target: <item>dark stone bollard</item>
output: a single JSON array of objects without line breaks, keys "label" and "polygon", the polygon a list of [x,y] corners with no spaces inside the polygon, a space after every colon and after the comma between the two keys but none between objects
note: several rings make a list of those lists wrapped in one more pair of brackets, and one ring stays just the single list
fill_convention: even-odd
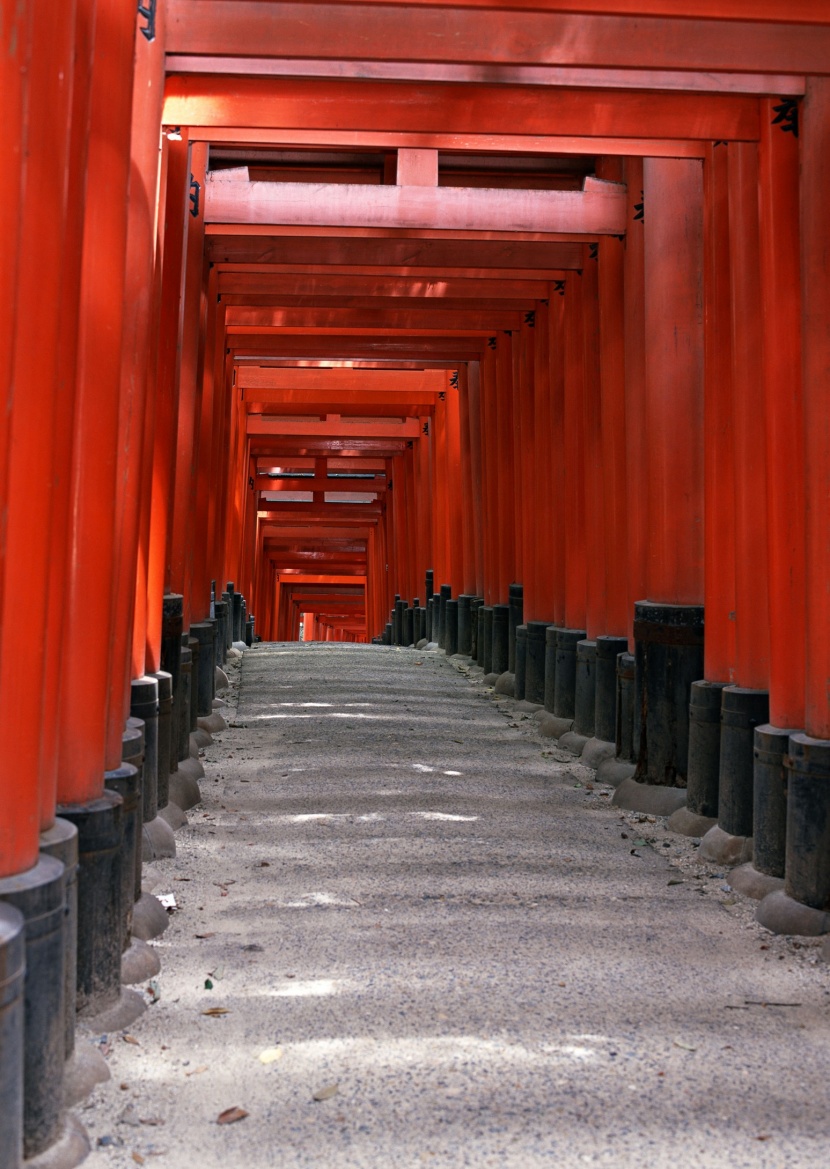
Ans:
[{"label": "dark stone bollard", "polygon": [[591,738],[595,733],[596,667],[596,641],[583,638],[577,643],[574,694],[574,719],[573,732]]},{"label": "dark stone bollard", "polygon": [[519,625],[516,630],[515,649],[514,696],[515,700],[524,700],[526,696],[527,635],[527,626]]},{"label": "dark stone bollard", "polygon": [[427,598],[426,609],[425,630],[424,635],[429,643],[433,641],[432,634],[433,622],[434,602],[431,596]]},{"label": "dark stone bollard", "polygon": [[216,665],[224,666],[227,659],[227,647],[226,630],[228,619],[228,605],[225,600],[215,601],[214,608],[215,619],[217,623],[215,657]]},{"label": "dark stone bollard", "polygon": [[470,656],[473,662],[477,664],[478,654],[479,628],[479,612],[484,599],[476,596],[472,596],[470,600]]},{"label": "dark stone bollard", "polygon": [[392,626],[390,622],[385,625],[383,636],[383,644],[388,645],[392,645]]},{"label": "dark stone bollard", "polygon": [[471,656],[472,646],[472,626],[471,622],[472,610],[472,596],[468,594],[461,594],[458,598],[458,653],[467,656]]},{"label": "dark stone bollard", "polygon": [[754,728],[754,785],[753,865],[757,871],[772,877],[781,878],[785,876],[787,804],[787,775],[785,763],[788,753],[790,731],[775,727],[767,723]]},{"label": "dark stone bollard", "polygon": [[169,801],[169,787],[171,744],[173,736],[173,704],[172,677],[167,671],[158,671],[155,676],[158,683],[158,732],[157,736],[158,750],[157,781],[156,791],[157,801],[157,810],[165,807]]},{"label": "dark stone bollard", "polygon": [[526,626],[526,659],[524,683],[524,696],[527,702],[543,705],[545,698],[545,671],[546,635],[549,623],[538,621],[527,621]]},{"label": "dark stone bollard", "polygon": [[558,718],[575,719],[577,648],[578,643],[586,639],[586,630],[556,628],[556,652],[554,714]]},{"label": "dark stone bollard", "polygon": [[486,675],[492,672],[493,655],[492,646],[493,620],[493,606],[483,605],[480,610],[482,617],[482,655],[480,662]]},{"label": "dark stone bollard", "polygon": [[692,684],[703,676],[703,606],[661,604],[643,601],[635,604],[634,630],[636,667],[635,743],[638,753],[635,780],[645,783],[683,787],[687,777],[690,691]]},{"label": "dark stone bollard", "polygon": [[722,696],[727,683],[699,680],[691,685],[689,712],[689,737],[686,808],[691,812],[704,817],[714,818],[718,817],[721,731],[721,712]]},{"label": "dark stone bollard", "polygon": [[101,796],[83,805],[60,805],[58,814],[74,823],[79,832],[77,1008],[79,1014],[95,1015],[118,1003],[121,991],[122,915],[122,894],[120,857],[123,838],[122,799],[117,793],[105,789]]},{"label": "dark stone bollard", "polygon": [[634,763],[636,759],[634,731],[634,714],[636,690],[635,667],[635,655],[625,652],[617,656],[617,706],[616,729],[616,757],[622,761]]},{"label": "dark stone bollard", "polygon": [[158,808],[158,749],[159,683],[157,677],[146,675],[133,681],[131,685],[131,716],[144,722],[144,755],[142,777],[142,792],[143,822],[149,822],[156,816]]},{"label": "dark stone bollard", "polygon": [[753,833],[753,780],[754,762],[753,753],[755,728],[767,722],[769,715],[769,699],[767,691],[727,685],[722,691],[718,825],[727,834],[740,837],[750,837]]},{"label": "dark stone bollard", "polygon": [[519,625],[523,624],[523,586],[518,583],[510,583],[508,591],[509,616],[508,621],[508,663],[506,669],[511,673],[515,673],[516,665],[515,655],[516,651],[516,632]]},{"label": "dark stone bollard", "polygon": [[161,650],[161,669],[171,675],[173,710],[169,757],[169,771],[175,771],[178,765],[179,725],[181,701],[181,641],[183,629],[183,597],[179,594],[167,593],[163,598],[163,608]]},{"label": "dark stone bollard", "polygon": [[226,651],[231,648],[234,638],[234,602],[235,590],[233,582],[228,582],[226,591],[222,593],[222,599],[227,605],[227,609],[225,629],[225,645]]},{"label": "dark stone bollard", "polygon": [[0,1164],[10,1169],[21,1169],[23,1144],[24,992],[25,968],[25,921],[22,914],[14,906],[0,902],[0,1102]]},{"label": "dark stone bollard", "polygon": [[438,600],[439,601],[438,612],[438,647],[442,649],[446,649],[446,603],[452,596],[452,589],[450,584],[441,584]]},{"label": "dark stone bollard", "polygon": [[[51,856],[43,855],[34,867],[21,874],[0,880],[0,900],[16,908],[24,918],[25,958],[23,1040],[23,1156],[28,1159],[40,1154],[56,1141],[60,1133],[65,1057],[64,949],[65,881],[63,863]],[[8,1109],[3,1099],[3,1113]]]},{"label": "dark stone bollard", "polygon": [[255,615],[251,615],[246,618],[245,627],[245,643],[247,647],[251,647],[254,643],[255,631]]},{"label": "dark stone bollard", "polygon": [[406,607],[404,611],[404,627],[403,644],[406,646],[414,645],[414,610],[410,607]]},{"label": "dark stone bollard", "polygon": [[[178,770],[178,763],[189,758],[189,738],[191,729],[190,723],[192,688],[192,654],[189,648],[182,644],[180,651],[180,692],[178,705],[174,707],[176,718],[176,740],[174,746],[175,767],[171,766],[171,772]],[[186,633],[183,637],[183,642],[190,639]]]},{"label": "dark stone bollard", "polygon": [[212,702],[214,691],[215,669],[215,621],[205,621],[192,624],[189,632],[199,643],[199,654],[196,674],[194,675],[197,713],[197,717],[208,717],[212,712]]},{"label": "dark stone bollard", "polygon": [[509,663],[509,622],[510,610],[508,604],[497,604],[492,607],[492,672],[498,675],[507,672]]},{"label": "dark stone bollard", "polygon": [[617,636],[603,635],[596,638],[595,671],[596,675],[595,698],[595,735],[597,739],[610,743],[616,743],[617,690],[617,659],[620,654],[627,651],[627,638]]},{"label": "dark stone bollard", "polygon": [[445,652],[447,656],[452,656],[458,653],[458,600],[447,599],[445,606]]},{"label": "dark stone bollard", "polygon": [[786,840],[785,892],[793,899],[812,908],[824,911],[830,910],[830,741],[816,739],[803,733],[796,733],[789,736],[789,752],[785,763],[788,773],[788,806]]},{"label": "dark stone bollard", "polygon": [[242,617],[243,603],[243,598],[240,593],[234,592],[232,599],[232,641],[241,642],[243,638],[243,621]]},{"label": "dark stone bollard", "polygon": [[434,596],[434,570],[429,569],[425,573],[425,598],[428,599]]},{"label": "dark stone bollard", "polygon": [[200,643],[191,630],[188,634],[186,643],[191,653],[191,670],[190,683],[188,688],[189,702],[189,714],[187,732],[184,741],[189,755],[189,735],[197,729],[198,709],[198,693],[200,658]]},{"label": "dark stone bollard", "polygon": [[[50,829],[40,835],[40,852],[57,860],[64,866],[64,877],[65,913],[63,927],[64,1013],[64,1053],[67,1060],[72,1056],[75,1047],[77,970],[78,874],[78,831],[74,824],[58,816]],[[4,1048],[0,1039],[0,1054]]]},{"label": "dark stone bollard", "polygon": [[132,930],[133,908],[135,900],[135,885],[136,853],[141,844],[139,805],[139,777],[137,767],[123,762],[119,768],[105,772],[105,786],[107,790],[120,796],[122,800],[122,841],[118,857],[118,865],[120,886],[121,930],[122,951],[129,947]]},{"label": "dark stone bollard", "polygon": [[137,901],[141,895],[142,865],[142,851],[141,838],[144,813],[145,737],[145,725],[141,720],[131,716],[127,721],[127,727],[122,739],[122,761],[137,768],[139,779],[138,785],[139,795],[137,814],[137,836],[135,862],[135,872],[132,901]]},{"label": "dark stone bollard", "polygon": [[430,639],[434,644],[438,645],[439,639],[439,631],[441,604],[441,599],[440,594],[433,594],[433,601],[432,635]]},{"label": "dark stone bollard", "polygon": [[557,655],[557,642],[559,627],[550,624],[545,631],[545,669],[544,692],[544,709],[553,715],[555,708],[556,667]]}]

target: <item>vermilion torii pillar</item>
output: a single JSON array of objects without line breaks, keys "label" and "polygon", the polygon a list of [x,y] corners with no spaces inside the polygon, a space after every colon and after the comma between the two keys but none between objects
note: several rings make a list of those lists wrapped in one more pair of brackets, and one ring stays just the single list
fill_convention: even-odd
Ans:
[{"label": "vermilion torii pillar", "polygon": [[[703,316],[702,310],[703,190],[702,165],[698,160],[645,158],[644,163],[645,374],[647,492],[648,496],[647,597],[636,602],[634,631],[637,663],[637,696],[635,741],[638,751],[636,779],[648,787],[658,785],[672,789],[662,797],[664,814],[683,803],[688,751],[688,706],[691,683],[703,675]],[[634,780],[627,780],[614,797],[622,805],[645,803],[653,810],[659,806],[657,794],[639,791]]]}]

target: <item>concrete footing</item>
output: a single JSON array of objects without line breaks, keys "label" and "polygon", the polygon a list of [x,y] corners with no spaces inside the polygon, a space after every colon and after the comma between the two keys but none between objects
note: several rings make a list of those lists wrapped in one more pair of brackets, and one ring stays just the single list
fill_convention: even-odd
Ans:
[{"label": "concrete footing", "polygon": [[713,817],[707,817],[691,810],[687,806],[683,806],[671,815],[667,825],[670,830],[682,835],[694,838],[703,838],[717,823],[717,819]]},{"label": "concrete footing", "polygon": [[705,835],[702,839],[698,856],[701,861],[728,866],[736,866],[749,862],[752,857],[752,837],[733,835],[724,831],[719,824],[715,824]]},{"label": "concrete footing", "polygon": [[222,714],[214,710],[211,714],[197,719],[197,728],[207,732],[211,735],[222,732],[227,729],[227,723]]},{"label": "concrete footing", "polygon": [[594,737],[587,740],[582,750],[581,762],[597,770],[602,763],[614,758],[616,751],[616,744],[611,742]]},{"label": "concrete footing", "polygon": [[95,1032],[103,1033],[122,1030],[133,1023],[144,1014],[147,1008],[144,998],[136,992],[128,988],[121,988],[119,997],[114,1003],[98,1013],[84,1014],[78,1018],[86,1027]]},{"label": "concrete footing", "polygon": [[577,732],[572,729],[565,732],[559,736],[559,742],[562,747],[570,751],[576,756],[581,756],[582,752],[589,740],[589,736]]},{"label": "concrete footing", "polygon": [[122,954],[121,971],[121,979],[122,985],[128,986],[142,983],[159,974],[161,967],[160,959],[156,950],[145,941],[133,936],[127,950]]},{"label": "concrete footing", "polygon": [[185,763],[196,763],[202,776],[204,774],[203,770],[196,760],[188,760],[179,766],[178,772],[171,776],[169,791],[169,801],[180,808],[184,812],[196,806],[201,800],[201,794],[194,768],[186,768]]},{"label": "concrete footing", "polygon": [[514,687],[515,677],[513,673],[507,671],[497,676],[495,684],[495,693],[509,697],[514,697]]},{"label": "concrete footing", "polygon": [[746,896],[759,901],[770,894],[784,888],[784,878],[775,877],[758,871],[751,862],[736,867],[729,875],[729,883],[733,889]]},{"label": "concrete footing", "polygon": [[174,832],[188,823],[187,817],[185,813],[179,805],[171,800],[165,807],[159,810],[159,817],[168,824]]},{"label": "concrete footing", "polygon": [[207,747],[213,743],[213,739],[210,733],[201,726],[197,726],[197,729],[190,734],[190,743],[196,745],[197,749]]},{"label": "concrete footing", "polygon": [[89,1137],[78,1119],[69,1112],[63,1116],[58,1139],[47,1149],[38,1155],[24,1161],[24,1169],[73,1169],[84,1161],[91,1151]]},{"label": "concrete footing", "polygon": [[143,941],[148,941],[161,935],[166,929],[169,923],[169,919],[166,911],[157,898],[152,894],[144,892],[141,897],[135,904],[133,914],[133,935]]},{"label": "concrete footing", "polygon": [[79,1035],[71,1058],[66,1062],[64,1074],[64,1106],[70,1108],[86,1099],[97,1085],[108,1081],[111,1077],[109,1066],[96,1045],[81,1035]]},{"label": "concrete footing", "polygon": [[830,913],[809,907],[787,895],[782,889],[769,894],[760,903],[756,911],[756,919],[760,924],[774,933],[815,937],[830,933]]},{"label": "concrete footing", "polygon": [[147,862],[162,859],[173,858],[176,854],[176,845],[173,831],[170,827],[158,814],[154,819],[144,824],[142,830],[142,861]]},{"label": "concrete footing", "polygon": [[622,781],[616,789],[612,802],[616,806],[629,810],[641,812],[657,816],[670,816],[685,803],[686,794],[685,789],[681,788],[640,783],[631,777]]},{"label": "concrete footing", "polygon": [[215,666],[215,689],[217,693],[228,688],[229,686],[229,677],[221,666]]},{"label": "concrete footing", "polygon": [[552,714],[546,710],[539,712],[538,720],[539,734],[543,737],[560,739],[562,735],[572,730],[573,724],[573,719],[560,717]]},{"label": "concrete footing", "polygon": [[597,770],[597,780],[602,783],[607,784],[616,788],[625,781],[634,777],[636,765],[628,761],[615,757],[601,762]]}]

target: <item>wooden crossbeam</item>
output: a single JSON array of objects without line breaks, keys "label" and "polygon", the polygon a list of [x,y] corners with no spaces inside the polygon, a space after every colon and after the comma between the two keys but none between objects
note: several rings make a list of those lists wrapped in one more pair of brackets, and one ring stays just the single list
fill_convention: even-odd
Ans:
[{"label": "wooden crossbeam", "polygon": [[[171,53],[393,61],[426,60],[451,63],[524,64],[619,68],[782,72],[826,74],[830,69],[830,29],[824,12],[822,25],[685,17],[608,15],[447,6],[316,3],[283,3],[276,0],[167,0],[167,50]],[[770,18],[780,20],[780,8]]]}]

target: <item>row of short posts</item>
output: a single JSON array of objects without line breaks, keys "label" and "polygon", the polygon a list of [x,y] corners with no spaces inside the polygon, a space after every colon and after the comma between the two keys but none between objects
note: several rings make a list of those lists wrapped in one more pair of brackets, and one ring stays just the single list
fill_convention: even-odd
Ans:
[{"label": "row of short posts", "polygon": [[60,1143],[61,1164],[79,1164],[89,1149],[84,1131],[64,1109],[80,1101],[96,1082],[109,1076],[102,1059],[88,1045],[75,1049],[76,1020],[100,1030],[122,1029],[145,1010],[143,998],[123,985],[127,981],[144,981],[159,968],[151,948],[137,966],[139,979],[130,979],[127,958],[142,938],[157,936],[167,925],[167,915],[158,900],[142,893],[142,861],[175,854],[175,837],[161,814],[168,807],[171,778],[191,757],[191,736],[200,718],[212,715],[217,671],[233,641],[253,640],[253,617],[247,617],[243,596],[230,590],[215,606],[215,617],[182,630],[182,597],[171,593],[164,597],[161,670],[132,681],[131,712],[122,740],[122,765],[105,774],[103,794],[83,805],[59,805],[55,825],[42,835],[40,859],[30,871],[0,880],[0,1134],[0,1167],[20,1169],[24,1162],[50,1156]]}]

